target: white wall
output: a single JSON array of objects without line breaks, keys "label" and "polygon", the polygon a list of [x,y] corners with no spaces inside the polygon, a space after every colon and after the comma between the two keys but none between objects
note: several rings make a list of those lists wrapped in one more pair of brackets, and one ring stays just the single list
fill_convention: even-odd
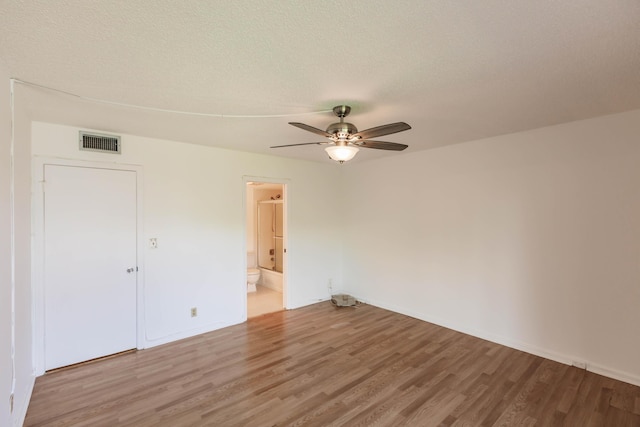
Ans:
[{"label": "white wall", "polygon": [[6,73],[4,66],[0,63],[0,111],[0,246],[0,391],[0,425],[5,426],[13,425],[8,401],[12,391],[12,380],[13,374],[11,348],[12,344],[11,305],[12,294],[11,275],[12,264],[11,259],[11,209],[10,202],[11,174],[10,170],[11,134],[11,116],[9,108],[10,96],[8,81],[9,77]]},{"label": "white wall", "polygon": [[[30,239],[31,227],[30,218],[30,135],[28,122],[24,117],[23,106],[16,102],[15,117],[15,143],[12,157],[11,150],[11,134],[12,124],[10,107],[10,90],[9,77],[0,63],[0,81],[5,82],[0,89],[0,234],[0,323],[0,425],[21,425],[26,412],[34,381],[32,362],[32,345],[30,255]],[[14,403],[12,412],[9,401],[12,393]],[[11,163],[13,159],[15,173],[12,173]]]},{"label": "white wall", "polygon": [[31,137],[31,127],[25,111],[27,107],[16,98],[15,117],[15,252],[15,363],[16,371],[15,406],[14,411],[16,424],[20,425],[25,416],[35,381],[32,350],[33,344],[31,261],[31,151],[30,141]]},{"label": "white wall", "polygon": [[346,227],[344,245],[344,287],[365,301],[560,361],[582,361],[595,371],[640,385],[640,341],[637,334],[640,317],[640,110],[414,153],[344,167]]},{"label": "white wall", "polygon": [[[120,163],[142,165],[144,177],[144,260],[146,327],[146,347],[244,320],[246,293],[243,176],[289,179],[289,276],[291,307],[299,307],[328,297],[327,282],[372,303],[557,360],[588,362],[592,370],[640,385],[640,342],[635,331],[640,320],[640,267],[640,167],[640,110],[421,152],[396,155],[376,161],[343,165],[313,163],[125,135]],[[35,122],[32,126],[32,150],[35,155],[113,162],[113,155],[77,151],[77,128]],[[6,394],[10,359],[6,350],[11,331],[7,328],[6,239],[0,243],[1,266],[0,385]],[[8,231],[6,169],[0,167],[0,226],[3,234]],[[0,160],[7,164],[6,109],[0,109],[2,134]],[[6,400],[0,403],[0,424],[8,418]],[[158,237],[159,249],[147,249],[147,238]],[[190,319],[188,309],[197,304],[199,317]],[[28,380],[20,373],[19,386],[28,391]],[[343,229],[335,229],[335,218],[345,218]],[[20,171],[28,170],[21,159]]]},{"label": "white wall", "polygon": [[[340,235],[333,227],[332,221],[339,209],[339,200],[333,193],[339,182],[339,168],[332,164],[314,163],[127,135],[122,138],[122,156],[78,151],[78,128],[35,122],[32,126],[32,149],[34,155],[139,165],[143,166],[144,198],[143,214],[144,252],[143,268],[146,329],[144,346],[151,346],[243,321],[246,317],[246,260],[244,176],[288,179],[289,214],[288,279],[289,308],[300,307],[329,297],[326,284],[329,277],[340,278]],[[148,249],[148,238],[158,238],[158,249]],[[190,318],[190,307],[198,306],[198,318]]]}]

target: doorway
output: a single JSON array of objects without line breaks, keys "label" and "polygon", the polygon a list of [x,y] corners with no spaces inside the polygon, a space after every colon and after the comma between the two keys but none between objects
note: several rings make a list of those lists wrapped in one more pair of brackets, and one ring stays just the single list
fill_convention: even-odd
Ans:
[{"label": "doorway", "polygon": [[[286,278],[287,274],[286,237],[286,213],[287,209],[286,184],[261,180],[247,180],[245,184],[246,206],[246,237],[248,282],[247,283],[247,318],[249,318],[286,309]],[[255,277],[259,277],[255,283]]]}]

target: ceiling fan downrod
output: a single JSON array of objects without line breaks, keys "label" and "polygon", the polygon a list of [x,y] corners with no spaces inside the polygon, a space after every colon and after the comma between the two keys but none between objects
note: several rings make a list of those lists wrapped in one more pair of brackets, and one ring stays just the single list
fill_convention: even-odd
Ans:
[{"label": "ceiling fan downrod", "polygon": [[351,106],[341,105],[339,106],[335,106],[333,109],[334,114],[342,120],[340,121],[342,121],[344,117],[348,116],[351,110]]},{"label": "ceiling fan downrod", "polygon": [[339,122],[330,124],[327,128],[326,133],[331,134],[331,138],[334,142],[340,140],[346,140],[352,135],[356,134],[358,131],[355,125],[344,121],[344,117],[345,117],[351,112],[351,106],[341,105],[333,108],[334,114],[340,118]]}]

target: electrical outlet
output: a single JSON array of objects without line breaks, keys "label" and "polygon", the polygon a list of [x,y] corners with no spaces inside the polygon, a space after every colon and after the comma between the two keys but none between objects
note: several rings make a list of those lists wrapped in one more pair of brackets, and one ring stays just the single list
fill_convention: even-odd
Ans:
[{"label": "electrical outlet", "polygon": [[149,247],[153,249],[159,248],[158,247],[158,245],[157,238],[150,238],[149,241]]},{"label": "electrical outlet", "polygon": [[328,288],[331,293],[332,289],[332,279],[330,279],[332,278],[328,279]]},{"label": "electrical outlet", "polygon": [[192,307],[190,310],[191,314],[191,317],[197,317],[197,307]]}]

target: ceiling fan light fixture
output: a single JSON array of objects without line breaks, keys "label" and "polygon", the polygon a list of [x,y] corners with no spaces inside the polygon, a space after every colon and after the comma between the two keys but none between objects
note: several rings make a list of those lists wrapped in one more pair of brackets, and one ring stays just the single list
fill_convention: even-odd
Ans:
[{"label": "ceiling fan light fixture", "polygon": [[344,118],[349,114],[350,110],[349,106],[342,105],[334,107],[333,111],[335,115],[339,117],[340,121],[329,125],[326,131],[303,123],[295,122],[289,122],[289,124],[304,130],[326,138],[325,142],[314,142],[279,145],[273,146],[270,148],[278,148],[308,145],[328,145],[325,149],[331,159],[343,163],[350,160],[356,155],[360,148],[401,151],[409,147],[408,145],[370,139],[382,136],[396,133],[412,129],[407,123],[399,122],[383,125],[360,131],[352,124],[344,121]]},{"label": "ceiling fan light fixture", "polygon": [[331,145],[325,148],[325,150],[328,154],[330,158],[341,163],[343,163],[350,160],[356,155],[359,150],[359,148],[352,145]]}]

